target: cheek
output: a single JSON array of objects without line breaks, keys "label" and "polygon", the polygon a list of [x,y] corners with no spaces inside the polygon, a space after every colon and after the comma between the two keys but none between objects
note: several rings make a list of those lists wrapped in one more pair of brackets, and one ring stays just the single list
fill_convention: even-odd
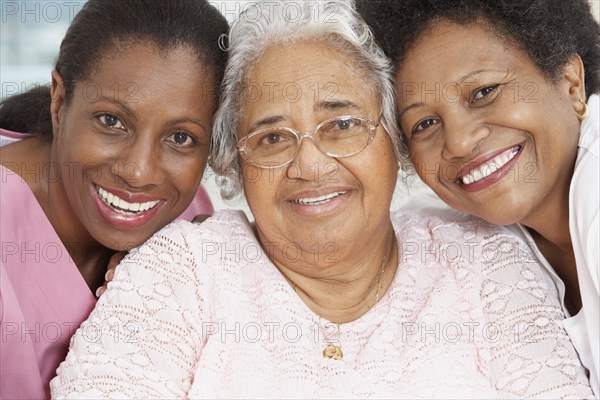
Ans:
[{"label": "cheek", "polygon": [[367,188],[371,188],[371,192],[377,196],[379,202],[392,196],[397,180],[399,167],[390,140],[379,142],[371,151],[366,158],[357,160],[351,165],[346,165],[349,170],[361,181],[361,184]]},{"label": "cheek", "polygon": [[84,169],[90,164],[98,165],[109,161],[114,158],[114,154],[118,152],[114,145],[104,137],[91,130],[91,128],[80,121],[74,121],[68,117],[61,125],[58,136],[54,138],[53,146],[62,167],[66,165],[69,167],[77,166],[77,169]]},{"label": "cheek", "polygon": [[416,163],[429,164],[435,165],[441,161],[441,157],[444,147],[445,139],[442,132],[436,132],[431,136],[423,139],[410,141],[408,146],[409,150],[409,155],[412,161]]},{"label": "cheek", "polygon": [[244,193],[248,203],[251,207],[256,204],[257,205],[271,204],[276,201],[275,197],[281,182],[284,169],[280,168],[272,170],[270,169],[261,169],[248,164],[242,163],[241,166],[242,169]]},{"label": "cheek", "polygon": [[67,191],[76,190],[73,185],[80,185],[82,182],[87,183],[91,179],[95,179],[102,176],[103,172],[101,168],[101,159],[95,150],[96,146],[90,146],[78,144],[76,140],[70,140],[69,136],[64,135],[55,143],[56,159],[56,164],[52,165],[53,169],[60,170],[62,180]]},{"label": "cheek", "polygon": [[206,164],[206,156],[198,154],[194,156],[186,156],[184,160],[180,157],[174,160],[165,159],[165,165],[163,166],[163,170],[167,171],[168,183],[177,188],[180,193],[185,197],[193,197],[202,178]]},{"label": "cheek", "polygon": [[420,177],[426,182],[429,175],[427,172],[431,172],[431,168],[437,164],[432,160],[427,159],[433,155],[427,152],[425,146],[412,144],[409,148],[409,155],[412,162],[415,170]]}]

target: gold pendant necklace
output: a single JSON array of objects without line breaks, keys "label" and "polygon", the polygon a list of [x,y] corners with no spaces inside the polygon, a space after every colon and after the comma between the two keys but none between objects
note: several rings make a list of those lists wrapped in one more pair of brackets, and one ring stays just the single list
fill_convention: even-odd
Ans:
[{"label": "gold pendant necklace", "polygon": [[342,346],[334,346],[333,344],[329,343],[327,347],[323,350],[323,357],[326,358],[337,360],[339,360],[343,358],[343,353],[341,347]]},{"label": "gold pendant necklace", "polygon": [[[335,324],[337,336],[337,346],[332,339],[321,327],[321,317],[319,317],[319,329],[323,334],[325,340],[326,346],[322,353],[324,358],[339,360],[343,358],[343,354],[340,333],[340,324]],[[382,287],[382,278],[384,274],[387,257],[385,254],[380,268],[380,272],[378,276],[375,297],[375,301],[372,306],[368,306],[367,311],[379,301]],[[292,286],[297,295],[300,296],[297,285],[286,277]]]},{"label": "gold pendant necklace", "polygon": [[[341,340],[340,325],[336,324],[337,341],[338,345],[334,345],[331,337],[326,334],[325,330],[321,329],[321,318],[319,318],[319,327],[323,334],[325,340],[326,346],[322,353],[324,358],[339,360],[343,358],[343,354]],[[384,256],[377,282],[377,288],[375,296],[375,301],[374,305],[379,301],[382,282],[382,278],[385,271],[386,256]],[[294,283],[294,288],[297,293],[297,288]],[[369,309],[373,306],[369,306],[368,309]]]},{"label": "gold pendant necklace", "polygon": [[336,334],[337,332],[337,341],[338,345],[334,345],[331,336],[328,336],[325,330],[321,326],[321,318],[319,318],[319,328],[323,334],[324,339],[327,344],[326,348],[322,352],[324,358],[339,360],[343,358],[343,353],[341,345],[340,336],[340,325],[335,323]]}]

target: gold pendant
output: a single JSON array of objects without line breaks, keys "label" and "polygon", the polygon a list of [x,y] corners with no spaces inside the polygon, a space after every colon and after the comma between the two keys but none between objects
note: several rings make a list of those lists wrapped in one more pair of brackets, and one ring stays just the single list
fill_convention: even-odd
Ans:
[{"label": "gold pendant", "polygon": [[339,360],[343,358],[343,353],[341,347],[342,346],[336,346],[331,343],[328,343],[327,347],[323,350],[323,357],[326,358],[337,360]]}]

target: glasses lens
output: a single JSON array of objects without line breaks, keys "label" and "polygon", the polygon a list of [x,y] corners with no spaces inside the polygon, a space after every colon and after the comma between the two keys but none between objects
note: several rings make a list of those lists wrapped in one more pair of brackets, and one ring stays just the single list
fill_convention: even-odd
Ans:
[{"label": "glasses lens", "polygon": [[296,136],[291,132],[284,130],[266,130],[252,136],[247,140],[245,145],[247,154],[250,160],[259,165],[264,166],[276,166],[287,163],[293,157],[296,150],[298,141]]},{"label": "glasses lens", "polygon": [[328,121],[321,126],[316,134],[316,140],[320,149],[332,155],[341,156],[341,157],[351,155],[359,152],[368,144],[371,128],[367,121],[356,117],[342,117]]}]

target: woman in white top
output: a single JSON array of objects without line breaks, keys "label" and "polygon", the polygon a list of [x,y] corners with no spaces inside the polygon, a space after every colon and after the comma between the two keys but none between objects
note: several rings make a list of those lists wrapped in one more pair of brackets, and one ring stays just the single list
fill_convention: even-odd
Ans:
[{"label": "woman in white top", "polygon": [[598,93],[600,89],[600,29],[587,0],[474,0],[457,2],[408,0],[400,2],[373,2],[366,0],[358,7],[395,66],[397,98],[400,122],[416,172],[450,206],[493,223],[505,225],[519,223],[525,233],[538,247],[541,258],[556,279],[570,317],[564,324],[585,366],[589,369],[592,386],[599,396],[600,297],[599,292],[599,108]]},{"label": "woman in white top", "polygon": [[408,211],[390,214],[390,205],[398,173],[399,145],[389,63],[348,1],[265,2],[249,9],[229,31],[230,59],[226,71],[222,102],[215,121],[212,166],[232,180],[234,193],[242,186],[257,225],[252,226],[240,212],[220,212],[198,226],[186,222],[171,224],[124,260],[89,319],[76,334],[69,354],[52,383],[54,397],[89,398],[471,398],[524,397],[555,398],[592,396],[585,373],[560,322],[564,317],[554,285],[525,243],[509,231],[473,217],[459,222]]}]

